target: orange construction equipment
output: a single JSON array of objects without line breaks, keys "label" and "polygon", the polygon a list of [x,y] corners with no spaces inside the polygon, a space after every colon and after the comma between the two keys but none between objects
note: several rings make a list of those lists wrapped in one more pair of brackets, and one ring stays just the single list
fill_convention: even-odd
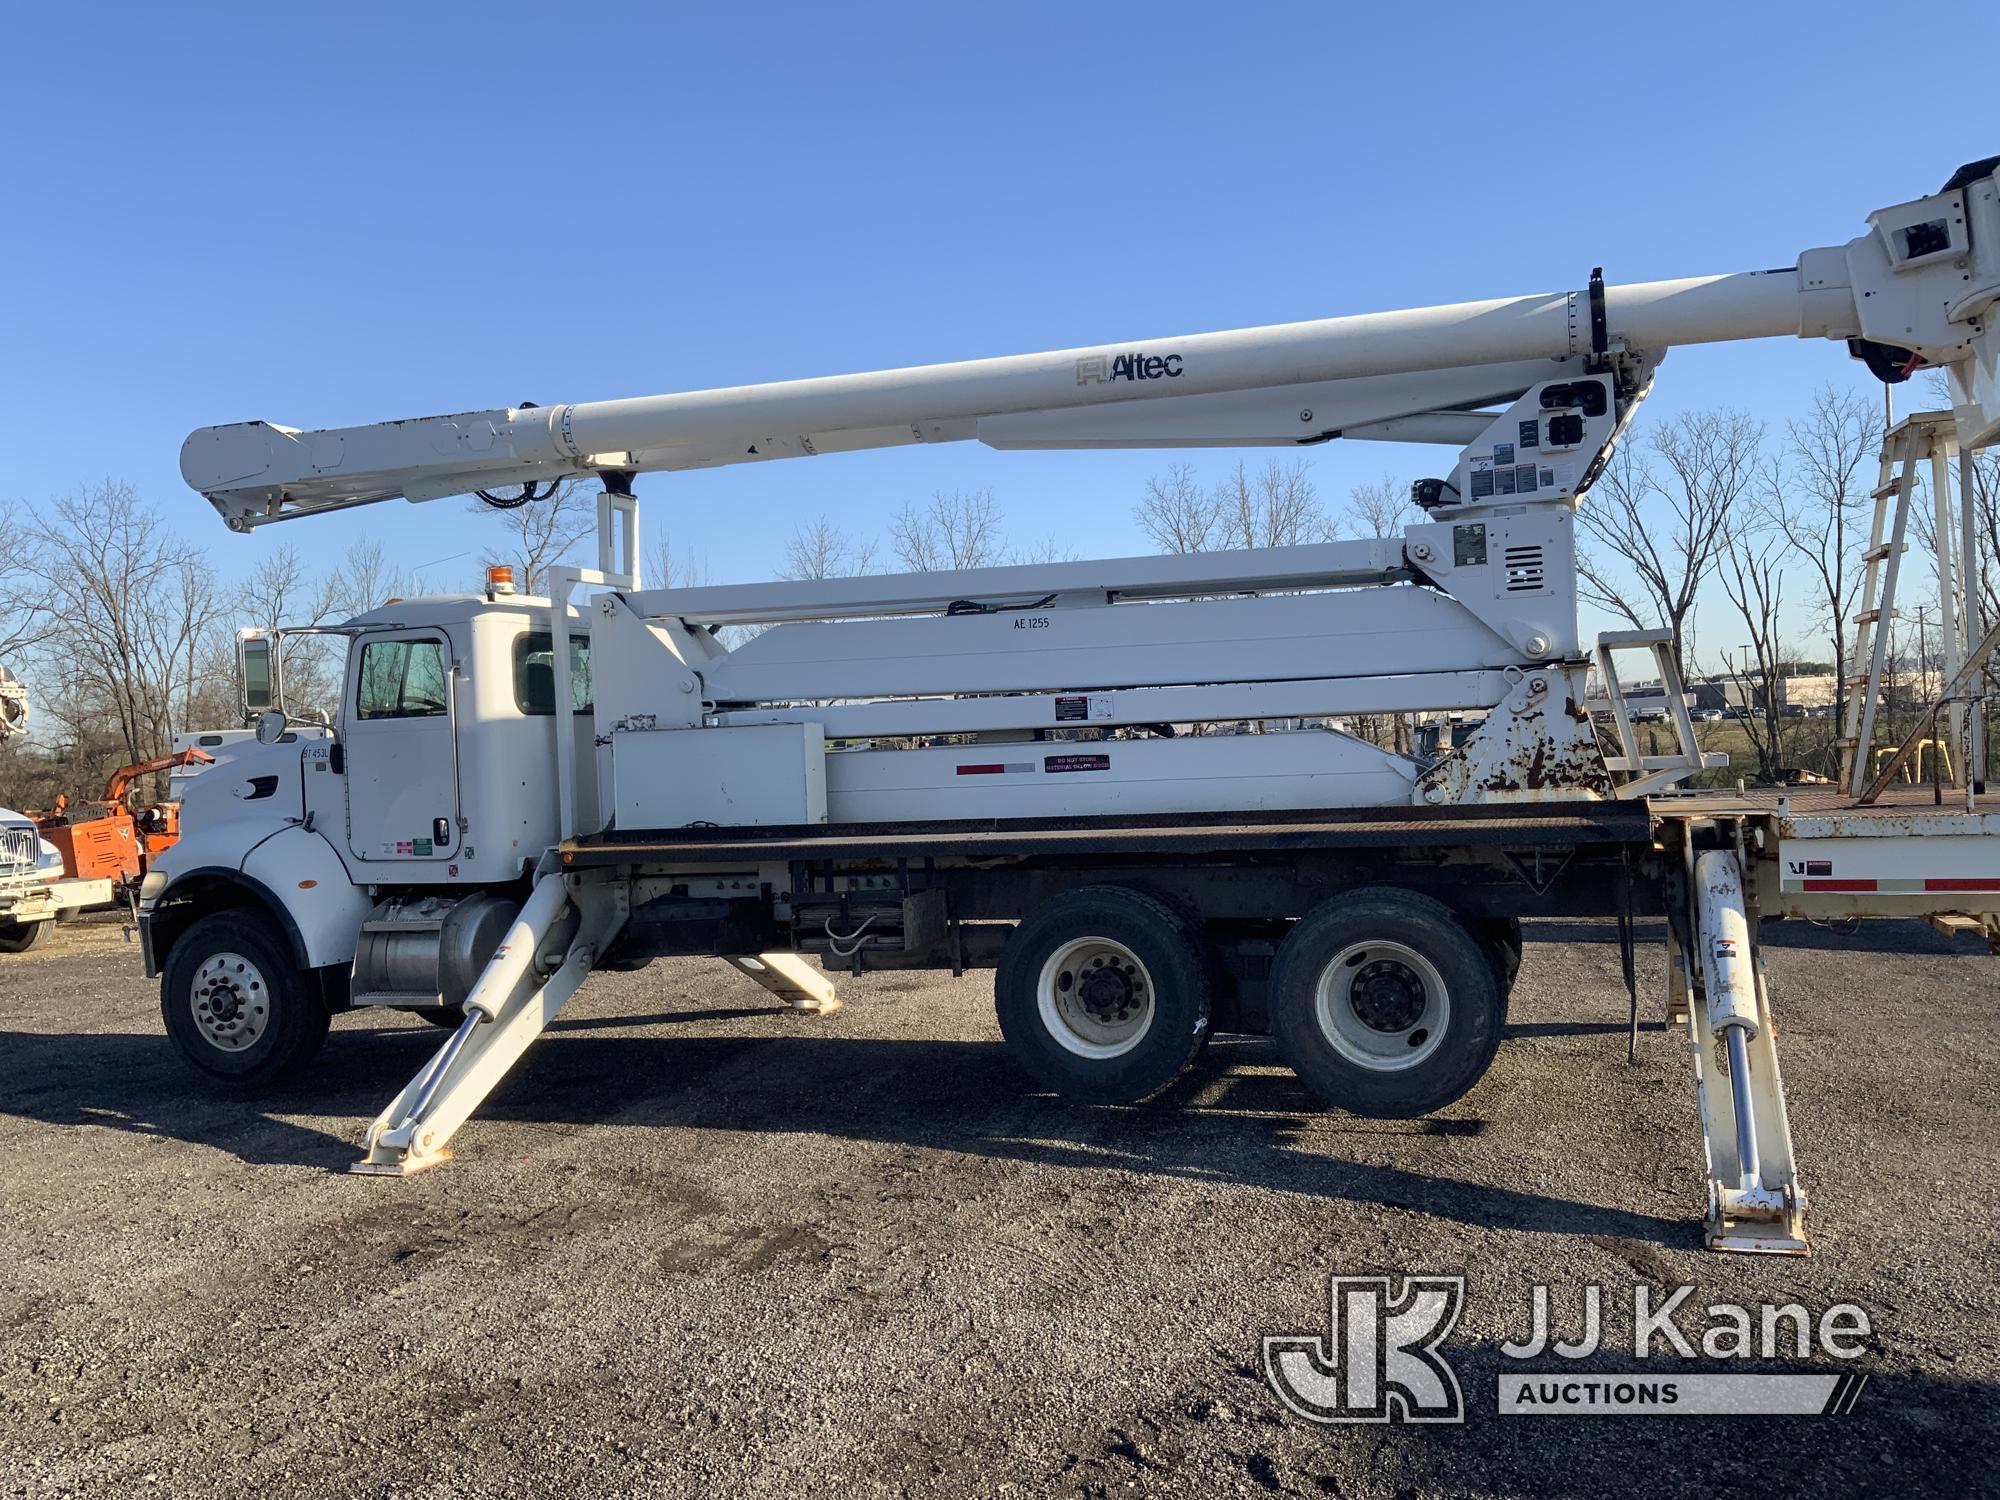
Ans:
[{"label": "orange construction equipment", "polygon": [[85,818],[72,813],[67,797],[59,797],[54,811],[37,818],[41,835],[61,852],[67,877],[82,880],[101,879],[129,882],[139,879],[152,858],[178,840],[179,803],[167,801],[133,810],[123,800],[132,782],[141,776],[192,764],[213,762],[214,757],[201,749],[192,748],[118,768],[109,779],[100,803],[82,805],[99,810]]}]

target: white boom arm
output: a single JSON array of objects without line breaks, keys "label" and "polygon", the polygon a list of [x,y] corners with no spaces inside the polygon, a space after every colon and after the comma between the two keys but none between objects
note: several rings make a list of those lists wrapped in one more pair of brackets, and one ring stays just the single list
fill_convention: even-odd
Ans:
[{"label": "white boom arm", "polygon": [[412,501],[586,474],[675,470],[775,458],[975,438],[999,449],[1307,444],[1339,436],[1466,443],[1486,425],[1476,408],[1513,399],[1537,383],[1617,356],[1647,367],[1673,345],[1783,336],[1842,339],[1883,378],[1900,379],[1923,365],[1949,368],[1962,442],[1973,447],[2000,434],[2000,332],[1994,328],[2000,278],[2000,157],[1963,167],[1940,193],[1871,214],[1869,232],[1843,246],[1805,251],[1794,268],[1581,290],[841,376],[575,405],[526,406],[309,432],[256,421],[197,430],[183,444],[182,474],[235,528],[403,496]]}]

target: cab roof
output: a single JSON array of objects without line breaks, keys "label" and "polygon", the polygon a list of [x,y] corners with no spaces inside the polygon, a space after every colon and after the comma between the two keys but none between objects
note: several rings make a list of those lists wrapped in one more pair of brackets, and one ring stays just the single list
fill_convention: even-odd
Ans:
[{"label": "cab roof", "polygon": [[[476,618],[517,616],[527,621],[546,621],[551,603],[545,596],[505,595],[490,599],[485,594],[450,594],[400,599],[350,617],[345,624],[354,627],[416,627],[467,623]],[[582,612],[572,603],[567,610],[571,620],[582,620]]]}]

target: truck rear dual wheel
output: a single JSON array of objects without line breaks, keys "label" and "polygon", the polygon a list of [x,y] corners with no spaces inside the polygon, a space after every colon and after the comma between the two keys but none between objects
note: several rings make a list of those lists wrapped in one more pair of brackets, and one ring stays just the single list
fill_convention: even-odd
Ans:
[{"label": "truck rear dual wheel", "polygon": [[8,921],[0,922],[0,953],[16,954],[30,951],[44,942],[55,924],[52,918],[28,922]]},{"label": "truck rear dual wheel", "polygon": [[1270,974],[1269,999],[1275,1041],[1288,1064],[1326,1103],[1356,1114],[1382,1118],[1410,1118],[1438,1110],[1460,1098],[1482,1078],[1496,1051],[1504,1017],[1503,964],[1494,951],[1505,944],[1469,930],[1446,906],[1418,893],[1387,887],[1358,890],[1330,899],[1296,923],[1279,948]]},{"label": "truck rear dual wheel", "polygon": [[323,1044],[330,1018],[325,1002],[301,972],[290,949],[268,920],[251,911],[233,910],[211,914],[194,922],[172,947],[161,978],[161,1007],[167,1033],[183,1060],[206,1081],[236,1093],[265,1087],[304,1066]]},{"label": "truck rear dual wheel", "polygon": [[1211,1021],[1211,966],[1198,922],[1152,896],[1119,886],[1081,888],[1049,902],[1022,922],[1002,952],[995,979],[996,1013],[1014,1059],[1040,1084],[1069,1099],[1087,1103],[1136,1103],[1156,1095],[1178,1078],[1208,1039]]}]

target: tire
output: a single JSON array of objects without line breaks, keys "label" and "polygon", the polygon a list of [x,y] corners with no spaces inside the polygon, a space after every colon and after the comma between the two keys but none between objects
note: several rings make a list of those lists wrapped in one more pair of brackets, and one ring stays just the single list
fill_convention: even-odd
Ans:
[{"label": "tire", "polygon": [[46,941],[55,924],[53,917],[29,922],[0,921],[0,953],[16,954],[31,951]]},{"label": "tire", "polygon": [[464,1020],[465,1014],[462,1008],[446,1006],[406,1007],[405,1013],[415,1016],[436,1027],[455,1031]]},{"label": "tire", "polygon": [[1211,1023],[1210,971],[1199,927],[1188,916],[1151,896],[1113,885],[1067,892],[1025,918],[1006,945],[995,973],[997,1019],[1014,1058],[1037,1083],[1071,1100],[1087,1103],[1136,1103],[1157,1095],[1177,1079],[1207,1040]]},{"label": "tire", "polygon": [[251,911],[234,910],[211,914],[193,923],[172,946],[161,979],[161,1007],[167,1033],[185,1063],[207,1082],[233,1092],[255,1091],[294,1073],[312,1058],[326,1037],[330,1014],[316,987],[307,983],[289,948],[267,919]]},{"label": "tire", "polygon": [[1206,974],[1211,1013],[1211,1024],[1203,1029],[1194,1054],[1197,1059],[1216,1036],[1214,1021],[1217,1009],[1228,1010],[1226,1002],[1233,979],[1227,968],[1220,945],[1204,927],[1199,909],[1173,892],[1142,885],[1118,887],[1151,900],[1168,909],[1181,925],[1188,941],[1194,946]]},{"label": "tire", "polygon": [[1443,903],[1397,888],[1365,888],[1328,900],[1294,925],[1274,959],[1269,988],[1274,1040],[1286,1061],[1309,1087],[1330,1105],[1371,1118],[1411,1118],[1438,1110],[1464,1096],[1485,1073],[1497,1049],[1504,1017],[1503,999],[1486,940],[1470,932]]}]

